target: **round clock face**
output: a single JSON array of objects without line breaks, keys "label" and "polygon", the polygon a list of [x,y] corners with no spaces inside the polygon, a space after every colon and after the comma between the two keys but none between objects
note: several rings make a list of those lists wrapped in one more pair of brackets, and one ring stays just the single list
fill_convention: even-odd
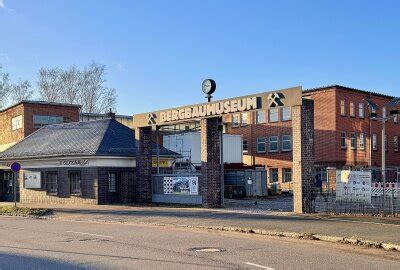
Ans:
[{"label": "round clock face", "polygon": [[203,81],[202,86],[202,91],[206,94],[212,94],[215,90],[216,86],[215,81],[214,81],[210,79],[207,79]]}]

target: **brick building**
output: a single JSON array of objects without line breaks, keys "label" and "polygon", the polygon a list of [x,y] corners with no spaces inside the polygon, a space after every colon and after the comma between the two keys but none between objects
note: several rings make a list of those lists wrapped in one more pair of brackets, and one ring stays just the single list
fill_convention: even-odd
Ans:
[{"label": "brick building", "polygon": [[[134,131],[113,119],[106,119],[94,121],[67,123],[44,126],[39,130],[8,149],[0,153],[0,200],[12,200],[12,182],[6,177],[10,172],[10,164],[17,159],[22,168],[17,177],[17,195],[22,203],[58,203],[81,204],[105,204],[117,202],[132,202],[135,198],[135,190],[141,190],[136,181],[136,169],[137,145],[134,135]],[[171,166],[173,160],[179,155],[160,146],[158,155]],[[151,143],[151,155],[156,156],[157,144]]]},{"label": "brick building", "polygon": [[7,108],[0,110],[0,153],[40,128],[41,127],[50,124],[73,122],[79,121],[79,116],[80,106],[76,105],[37,101],[22,101]]},{"label": "brick building", "polygon": [[[316,174],[325,179],[327,174],[326,168],[365,167],[381,167],[381,123],[369,118],[370,111],[364,98],[369,98],[380,106],[378,116],[389,113],[389,108],[384,108],[385,104],[394,97],[376,93],[335,85],[303,91],[303,98],[314,100],[315,154]],[[226,133],[241,134],[243,138],[243,151],[245,164],[252,165],[265,165],[267,169],[268,185],[277,185],[281,189],[292,189],[292,113],[290,107],[272,108],[267,111],[261,111],[237,114],[224,118]],[[398,143],[400,134],[400,125],[396,116],[387,123],[386,166],[400,168],[400,156]]]}]

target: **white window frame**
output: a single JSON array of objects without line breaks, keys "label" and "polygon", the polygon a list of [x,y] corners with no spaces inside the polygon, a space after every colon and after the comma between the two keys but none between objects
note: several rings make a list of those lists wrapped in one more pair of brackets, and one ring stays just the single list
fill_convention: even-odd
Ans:
[{"label": "white window frame", "polygon": [[[256,111],[256,124],[259,124],[266,123],[265,111]],[[260,114],[262,114],[262,117],[260,117]],[[261,122],[260,120],[259,118],[261,118]]]},{"label": "white window frame", "polygon": [[340,115],[342,116],[346,116],[346,105],[345,100],[340,100]]},{"label": "white window frame", "polygon": [[361,150],[365,150],[365,144],[366,140],[365,133],[360,133],[359,144],[359,149]]},{"label": "white window frame", "polygon": [[[342,149],[347,149],[347,136],[346,132],[341,132],[340,142],[341,148]],[[343,138],[344,140],[344,146],[343,143]]]},{"label": "white window frame", "polygon": [[[268,151],[271,153],[275,153],[279,152],[279,136],[270,136],[268,139]],[[271,150],[271,145],[272,143],[276,144],[276,150]]]},{"label": "white window frame", "polygon": [[372,134],[372,150],[377,151],[378,149],[378,141],[377,134]]},{"label": "white window frame", "polygon": [[282,121],[288,121],[292,120],[292,112],[291,107],[283,107],[281,111],[281,117]]},{"label": "white window frame", "polygon": [[350,102],[349,106],[350,112],[350,117],[356,117],[356,115],[355,102],[351,101]]},{"label": "white window frame", "polygon": [[240,125],[242,126],[246,126],[248,123],[248,114],[246,113],[241,113],[240,116]]},{"label": "white window frame", "polygon": [[355,132],[351,132],[350,135],[350,149],[355,150],[356,150],[357,146],[357,133]]},{"label": "white window frame", "polygon": [[364,103],[359,103],[359,118],[365,118],[365,108]]},{"label": "white window frame", "polygon": [[[257,140],[257,153],[266,153],[266,138],[264,137],[258,137]],[[260,150],[259,147],[259,145],[264,145],[264,150]]]},{"label": "white window frame", "polygon": [[[244,153],[248,153],[248,140],[247,139],[243,139],[242,142],[242,152]],[[244,146],[245,144],[247,149],[244,148]]]},{"label": "white window frame", "polygon": [[[281,148],[282,152],[287,152],[292,151],[292,136],[288,134],[284,134],[286,135],[282,135]],[[288,142],[290,143],[290,147],[289,149],[285,149],[284,146],[284,142]]]},{"label": "white window frame", "polygon": [[[275,123],[279,121],[279,108],[271,108],[270,110],[269,108],[268,115],[268,122],[271,123]],[[276,115],[276,119],[271,120],[271,115],[275,115],[274,116]],[[273,113],[275,114],[271,114],[271,111],[275,112]]]},{"label": "white window frame", "polygon": [[23,126],[23,119],[22,115],[17,115],[19,116],[14,117],[11,119],[11,123],[12,131],[14,131],[22,128]]}]

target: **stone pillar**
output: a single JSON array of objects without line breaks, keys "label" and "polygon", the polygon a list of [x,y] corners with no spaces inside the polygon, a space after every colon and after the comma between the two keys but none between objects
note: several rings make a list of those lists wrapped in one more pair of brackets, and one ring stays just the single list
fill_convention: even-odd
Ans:
[{"label": "stone pillar", "polygon": [[136,152],[136,179],[134,187],[134,202],[143,203],[150,203],[152,199],[152,186],[151,181],[152,171],[152,148],[151,150],[152,140],[151,138],[152,134],[152,127],[142,127],[140,128],[135,128],[135,132]]},{"label": "stone pillar", "polygon": [[294,203],[294,212],[299,213],[309,213],[313,212],[314,186],[314,176],[315,172],[314,165],[314,104],[313,100],[303,99],[302,106],[296,106],[292,107],[293,148],[293,181]]},{"label": "stone pillar", "polygon": [[202,202],[204,207],[213,208],[221,207],[221,181],[220,174],[221,170],[220,163],[220,133],[218,129],[219,121],[218,117],[213,118],[208,118],[200,120],[201,132],[201,161],[202,165],[201,174],[202,172],[201,181],[201,186]]}]

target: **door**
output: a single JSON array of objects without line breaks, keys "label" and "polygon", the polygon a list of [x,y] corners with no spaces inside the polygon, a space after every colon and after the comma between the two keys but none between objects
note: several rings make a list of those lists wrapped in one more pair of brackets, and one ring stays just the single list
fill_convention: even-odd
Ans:
[{"label": "door", "polygon": [[108,174],[108,193],[109,203],[120,203],[121,201],[121,189],[120,178],[118,172],[114,171],[109,171]]}]

